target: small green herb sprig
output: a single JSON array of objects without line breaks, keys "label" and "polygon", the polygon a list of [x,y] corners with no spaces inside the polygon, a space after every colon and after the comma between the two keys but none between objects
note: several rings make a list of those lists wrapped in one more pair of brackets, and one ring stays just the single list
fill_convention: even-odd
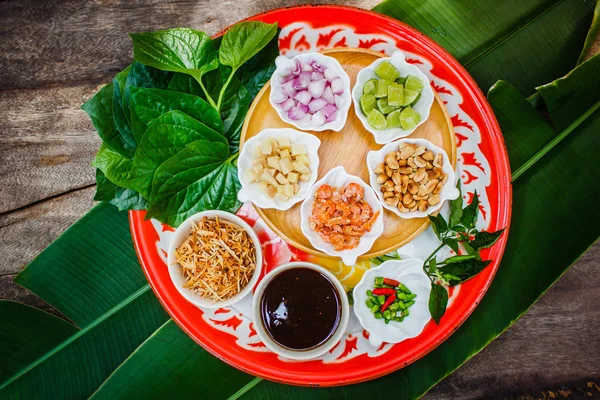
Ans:
[{"label": "small green herb sprig", "polygon": [[[472,202],[463,209],[462,192],[457,199],[452,201],[450,207],[450,216],[447,222],[441,214],[434,216],[429,216],[433,230],[441,243],[425,261],[423,265],[423,269],[431,281],[432,288],[429,300],[429,306],[430,314],[437,324],[445,313],[448,301],[448,292],[446,287],[459,284],[475,276],[491,263],[491,260],[482,260],[479,253],[481,249],[488,248],[495,244],[505,229],[494,232],[479,231],[475,227],[479,210],[479,199],[475,190]],[[458,255],[447,258],[438,264],[435,256],[445,246],[449,247]],[[466,254],[460,254],[461,245]],[[460,193],[460,180],[457,186]]]}]

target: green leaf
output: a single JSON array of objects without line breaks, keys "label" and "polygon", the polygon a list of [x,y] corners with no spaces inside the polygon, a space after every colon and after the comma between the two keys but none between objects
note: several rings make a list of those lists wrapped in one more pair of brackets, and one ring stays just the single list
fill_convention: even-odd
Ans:
[{"label": "green leaf", "polygon": [[480,260],[471,255],[465,256],[456,256],[465,258],[461,261],[449,263],[439,269],[442,274],[449,274],[454,276],[460,278],[460,281],[452,281],[451,286],[461,283],[475,276],[491,263],[491,260]]},{"label": "green leaf", "polygon": [[[464,247],[467,252],[467,254],[474,255],[479,259],[479,252],[468,243],[470,242],[465,241],[463,242],[462,243],[463,248]],[[491,248],[491,245],[490,246]]]},{"label": "green leaf", "polygon": [[276,68],[275,61],[276,57],[279,56],[278,39],[277,33],[269,42],[266,46],[248,61],[239,68],[237,75],[241,83],[247,90],[251,98],[254,99],[258,93],[269,80]]},{"label": "green leaf", "polygon": [[133,165],[133,160],[124,157],[110,148],[103,142],[94,160],[91,165],[101,170],[106,177],[112,182],[117,185],[126,188],[131,188],[129,182],[129,178]]},{"label": "green leaf", "polygon": [[[475,232],[475,239],[468,243],[469,246],[476,250],[479,250],[484,248],[488,248],[495,244],[502,234],[505,229],[502,229],[495,232]],[[463,245],[468,244],[463,242]]]},{"label": "green leaf", "polygon": [[[504,136],[507,149],[510,149],[510,165],[513,173],[557,135],[552,128],[528,101],[512,86],[506,82],[500,80],[489,91],[487,97],[499,123],[504,131],[509,131],[514,134]],[[515,118],[516,114],[520,118]]]},{"label": "green leaf", "polygon": [[231,367],[209,353],[199,346],[171,320],[163,325],[120,365],[93,395],[91,399],[140,398],[172,398],[187,397],[191,393],[198,393],[202,399],[225,399],[233,392],[239,390],[257,378]]},{"label": "green leaf", "polygon": [[459,179],[456,186],[459,192],[459,196],[454,200],[450,201],[450,207],[449,226],[453,227],[460,223],[463,212],[463,202],[460,179]]},{"label": "green leaf", "polygon": [[439,324],[440,320],[444,314],[447,306],[448,300],[448,293],[445,287],[439,284],[432,283],[432,289],[430,293],[429,302],[429,310],[432,317],[437,324]]},{"label": "green leaf", "polygon": [[[228,140],[231,152],[234,153],[238,151],[240,134],[247,113],[251,103],[251,97],[248,91],[236,77],[232,77],[226,88],[221,105],[220,113],[224,126],[224,133]],[[209,93],[213,98],[217,97],[225,84],[226,84],[230,69],[229,67],[220,66],[219,68],[206,76],[206,87]]]},{"label": "green leaf", "polygon": [[206,33],[187,28],[176,28],[136,34],[130,34],[134,48],[134,56],[136,60],[144,64],[166,71],[179,72],[189,74],[199,81],[204,74],[218,67],[217,55],[211,38]]},{"label": "green leaf", "polygon": [[147,203],[145,199],[137,192],[133,190],[124,188],[114,184],[104,175],[100,169],[96,169],[96,193],[94,197],[94,201],[105,201],[115,206],[120,210],[139,210],[146,209]]},{"label": "green leaf", "polygon": [[234,212],[242,205],[237,199],[237,193],[241,186],[237,178],[237,169],[228,158],[229,150],[226,144],[200,140],[190,144],[183,150],[166,161],[156,170],[153,181],[147,218],[154,217],[171,226],[176,227],[188,217],[200,211],[211,209],[216,209]]},{"label": "green leaf", "polygon": [[113,94],[114,86],[112,83],[102,88],[92,99],[82,105],[82,109],[87,113],[104,144],[113,151],[125,157],[133,157],[135,150],[135,146],[122,136],[116,127],[113,117]]},{"label": "green leaf", "polygon": [[124,92],[126,84],[126,80],[130,70],[130,66],[118,73],[113,80],[113,118],[117,129],[123,138],[128,144],[130,148],[135,149],[129,154],[129,158],[132,158],[133,154],[137,145],[134,135],[131,128],[131,119],[129,112],[125,112],[123,100],[124,100]]},{"label": "green leaf", "polygon": [[134,159],[132,168],[127,178],[127,185],[140,193],[144,198],[148,199],[152,190],[152,181],[155,171],[162,163],[182,150],[191,143],[198,140],[204,140],[214,143],[227,144],[225,137],[189,116],[179,111],[169,111],[154,120],[149,126],[139,146]]},{"label": "green leaf", "polygon": [[251,21],[249,22],[242,22],[235,25],[228,29],[222,39],[219,51],[219,60],[221,64],[229,66],[235,71],[242,65],[248,61],[269,43],[277,33],[277,23],[269,24],[257,21]]},{"label": "green leaf", "polygon": [[[54,347],[45,346],[43,354],[39,351],[32,352],[25,365],[0,384],[0,398],[87,398],[127,356],[154,331],[167,320],[167,315],[152,293],[142,272],[139,267],[131,239],[127,215],[106,204],[99,204],[56,240],[16,277],[15,282],[34,292],[79,326],[80,330],[67,337]],[[36,319],[40,318],[38,327],[47,326],[49,338],[56,334],[45,316],[37,314]],[[31,334],[24,332],[24,337]]]},{"label": "green leaf", "polygon": [[448,230],[448,226],[447,223],[444,218],[441,214],[436,215],[438,216],[434,216],[430,215],[428,216],[431,223],[432,228],[438,239],[442,240],[442,237],[444,233]]},{"label": "green leaf", "polygon": [[443,243],[451,248],[454,252],[458,254],[459,253],[459,249],[458,240],[453,238],[445,238],[444,240],[443,238]]},{"label": "green leaf", "polygon": [[[600,69],[600,54],[597,54],[581,64],[575,69],[564,77],[556,80],[548,84],[540,86],[536,88],[543,98],[550,117],[558,129],[564,129],[581,115],[582,110],[586,110],[598,105],[600,102],[600,77],[598,77]],[[593,79],[588,79],[591,75]]]},{"label": "green leaf", "polygon": [[577,62],[577,65],[581,64],[592,51],[591,50],[593,46],[600,34],[600,4],[597,0],[592,21],[591,26],[587,34],[585,42],[579,58]]},{"label": "green leaf", "polygon": [[378,5],[374,10],[402,21],[429,36],[456,57],[476,80],[481,89],[485,91],[500,78],[510,82],[520,91],[527,94],[533,93],[535,87],[564,75],[574,68],[590,23],[595,5],[595,1],[569,1],[539,0],[531,1],[509,0],[500,2],[488,0],[474,2],[466,0],[454,1],[436,0],[424,2],[417,0],[387,0]]},{"label": "green leaf", "polygon": [[217,111],[205,101],[198,96],[165,90],[133,87],[131,91],[131,103],[133,126],[136,137],[143,138],[148,125],[162,115],[170,111],[177,110],[183,112],[208,128],[218,133],[223,133],[223,124]]},{"label": "green leaf", "polygon": [[35,359],[43,355],[79,330],[69,323],[57,317],[40,310],[21,304],[12,301],[0,300],[0,341],[0,382],[5,380]]},{"label": "green leaf", "polygon": [[445,259],[442,263],[445,264],[459,263],[460,262],[476,258],[476,256],[474,255],[468,254],[470,255],[459,255],[450,257]]},{"label": "green leaf", "polygon": [[174,74],[168,71],[164,71],[148,66],[136,61],[134,61],[131,66],[125,85],[123,100],[123,106],[124,114],[129,117],[134,136],[138,144],[141,141],[142,137],[137,135],[134,128],[130,109],[131,94],[132,88],[147,88],[166,89]]},{"label": "green leaf", "polygon": [[437,270],[437,262],[435,257],[434,257],[429,261],[428,270],[429,274],[434,274]]},{"label": "green leaf", "polygon": [[465,228],[470,229],[474,227],[476,223],[479,210],[479,200],[478,195],[476,189],[474,192],[473,198],[470,204],[466,207],[463,210],[461,218],[461,223]]}]

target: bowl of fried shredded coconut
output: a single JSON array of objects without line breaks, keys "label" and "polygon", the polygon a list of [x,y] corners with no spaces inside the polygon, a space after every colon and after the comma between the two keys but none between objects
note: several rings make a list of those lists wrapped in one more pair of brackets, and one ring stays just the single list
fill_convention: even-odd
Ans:
[{"label": "bowl of fried shredded coconut", "polygon": [[262,266],[262,253],[259,239],[253,229],[245,221],[233,214],[223,211],[211,210],[196,214],[186,220],[177,228],[168,250],[168,267],[171,278],[176,288],[189,301],[200,308],[216,308],[230,306],[243,298],[250,293],[258,280]]}]

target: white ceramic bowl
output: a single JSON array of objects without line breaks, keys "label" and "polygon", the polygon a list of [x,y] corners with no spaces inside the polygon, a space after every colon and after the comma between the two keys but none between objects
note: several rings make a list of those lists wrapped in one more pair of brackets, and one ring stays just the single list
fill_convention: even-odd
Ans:
[{"label": "white ceramic bowl", "polygon": [[[336,59],[316,52],[302,53],[297,55],[290,59],[284,56],[277,57],[276,62],[278,66],[271,77],[271,93],[269,98],[271,105],[276,111],[281,119],[301,130],[318,131],[332,130],[338,132],[344,127],[347,117],[352,99],[351,94],[350,78]],[[290,60],[297,60],[304,62],[316,61],[327,68],[332,68],[343,81],[344,91],[341,96],[344,100],[344,104],[337,112],[337,117],[334,121],[318,126],[314,126],[309,122],[299,121],[295,121],[288,118],[287,112],[283,111],[279,105],[273,101],[273,88],[282,88],[282,70],[286,67]]]},{"label": "white ceramic bowl", "polygon": [[[383,211],[382,206],[373,190],[361,179],[346,172],[343,166],[338,166],[329,171],[324,177],[313,185],[301,206],[301,230],[315,248],[329,255],[336,257],[340,257],[345,264],[350,266],[355,264],[358,257],[368,251],[373,245],[375,241],[383,232]],[[314,230],[310,228],[309,218],[311,215],[314,202],[314,194],[321,185],[328,184],[333,187],[340,187],[351,183],[356,183],[360,185],[364,188],[364,200],[371,206],[373,213],[380,212],[370,231],[361,236],[359,245],[354,249],[339,251],[334,250],[333,245],[324,241]]]},{"label": "white ceramic bowl", "polygon": [[[230,306],[241,300],[250,293],[257,282],[261,273],[263,260],[261,244],[257,235],[250,225],[236,215],[224,211],[214,210],[209,210],[195,214],[187,219],[178,227],[174,233],[168,249],[167,260],[169,274],[174,285],[181,295],[187,300],[196,306],[202,308],[217,308]],[[183,275],[181,266],[176,261],[175,254],[176,250],[188,237],[191,232],[193,222],[201,221],[203,217],[213,219],[216,217],[233,223],[244,229],[250,237],[255,247],[256,263],[255,271],[247,285],[236,295],[226,300],[222,301],[213,302],[213,300],[202,297],[198,294],[184,287],[185,279]]]},{"label": "white ceramic bowl", "polygon": [[[406,62],[404,52],[397,51],[390,57],[379,58],[370,65],[364,68],[358,73],[356,83],[352,91],[352,99],[354,103],[354,109],[364,128],[373,134],[375,141],[379,144],[384,144],[409,135],[420,125],[428,119],[434,98],[434,94],[429,82],[427,76],[416,67]],[[374,78],[378,78],[374,71],[375,68],[384,61],[389,61],[400,73],[401,77],[405,77],[411,75],[418,77],[423,83],[423,88],[421,96],[413,108],[420,116],[420,121],[412,130],[405,130],[400,127],[382,130],[378,130],[370,126],[367,121],[367,117],[362,111],[360,104],[364,84],[369,80]]]},{"label": "white ceramic bowl", "polygon": [[[326,269],[315,264],[304,262],[290,262],[277,267],[268,274],[261,280],[256,289],[254,295],[254,300],[252,306],[252,315],[256,331],[260,339],[269,349],[282,357],[297,360],[308,360],[319,356],[325,353],[335,346],[341,339],[345,332],[349,320],[350,308],[346,294],[342,285],[336,277]],[[280,273],[293,268],[308,268],[319,272],[331,281],[339,296],[341,309],[340,320],[336,330],[330,338],[319,346],[306,350],[295,350],[287,348],[274,341],[268,333],[262,320],[261,305],[261,299],[264,292],[270,282]]]},{"label": "white ceramic bowl", "polygon": [[[402,139],[386,145],[379,150],[375,151],[370,151],[367,155],[367,165],[369,172],[370,184],[377,195],[383,207],[393,212],[400,217],[406,219],[425,217],[439,210],[443,205],[446,200],[454,200],[461,194],[456,187],[456,174],[445,151],[439,147],[424,139]],[[417,210],[412,212],[402,213],[395,207],[387,205],[380,189],[381,185],[377,183],[377,175],[374,171],[378,164],[384,161],[385,156],[390,152],[398,150],[399,145],[403,143],[414,144],[418,146],[423,146],[432,151],[436,154],[443,153],[443,164],[442,169],[444,173],[448,175],[448,179],[440,193],[440,202],[434,206],[430,206],[425,212]]]},{"label": "white ceramic bowl", "polygon": [[[238,194],[238,200],[242,202],[250,201],[259,207],[266,209],[271,208],[279,210],[287,210],[292,207],[296,203],[305,199],[311,186],[315,183],[318,173],[319,162],[318,151],[321,141],[314,135],[289,128],[276,128],[274,129],[266,129],[251,138],[243,144],[238,160],[238,178],[242,186]],[[308,157],[310,161],[311,179],[306,182],[299,182],[300,189],[298,193],[285,202],[280,202],[263,193],[258,182],[250,182],[245,176],[245,172],[252,167],[252,150],[261,143],[265,138],[289,137],[291,143],[304,144],[306,148]]]},{"label": "white ceramic bowl", "polygon": [[[365,272],[361,280],[355,287],[353,291],[354,305],[353,309],[362,327],[369,332],[369,343],[378,348],[383,342],[396,343],[418,336],[423,330],[431,318],[428,305],[431,288],[431,282],[422,269],[423,261],[418,259],[409,259],[405,260],[389,260],[376,267]],[[403,284],[416,295],[415,302],[409,309],[409,315],[401,322],[390,321],[387,325],[382,319],[376,319],[371,311],[365,304],[367,297],[366,292],[373,289],[374,277],[383,277],[395,279]]]}]

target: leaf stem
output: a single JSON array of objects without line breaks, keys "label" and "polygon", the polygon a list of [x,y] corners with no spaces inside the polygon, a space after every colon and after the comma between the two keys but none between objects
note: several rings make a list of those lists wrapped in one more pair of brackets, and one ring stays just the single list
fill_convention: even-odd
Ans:
[{"label": "leaf stem", "polygon": [[221,89],[218,99],[216,107],[217,111],[220,112],[220,107],[221,107],[224,94],[228,86],[237,70],[232,68],[232,70],[227,80]]},{"label": "leaf stem", "polygon": [[210,105],[218,111],[217,105],[215,104],[213,99],[212,98],[209,94],[202,81],[201,76],[199,80],[198,78],[197,80],[207,99]]},{"label": "leaf stem", "polygon": [[429,261],[446,245],[442,242],[429,256],[425,261],[423,264],[423,270],[431,281],[433,285],[433,280],[431,276],[426,269],[425,269],[429,262]]}]

